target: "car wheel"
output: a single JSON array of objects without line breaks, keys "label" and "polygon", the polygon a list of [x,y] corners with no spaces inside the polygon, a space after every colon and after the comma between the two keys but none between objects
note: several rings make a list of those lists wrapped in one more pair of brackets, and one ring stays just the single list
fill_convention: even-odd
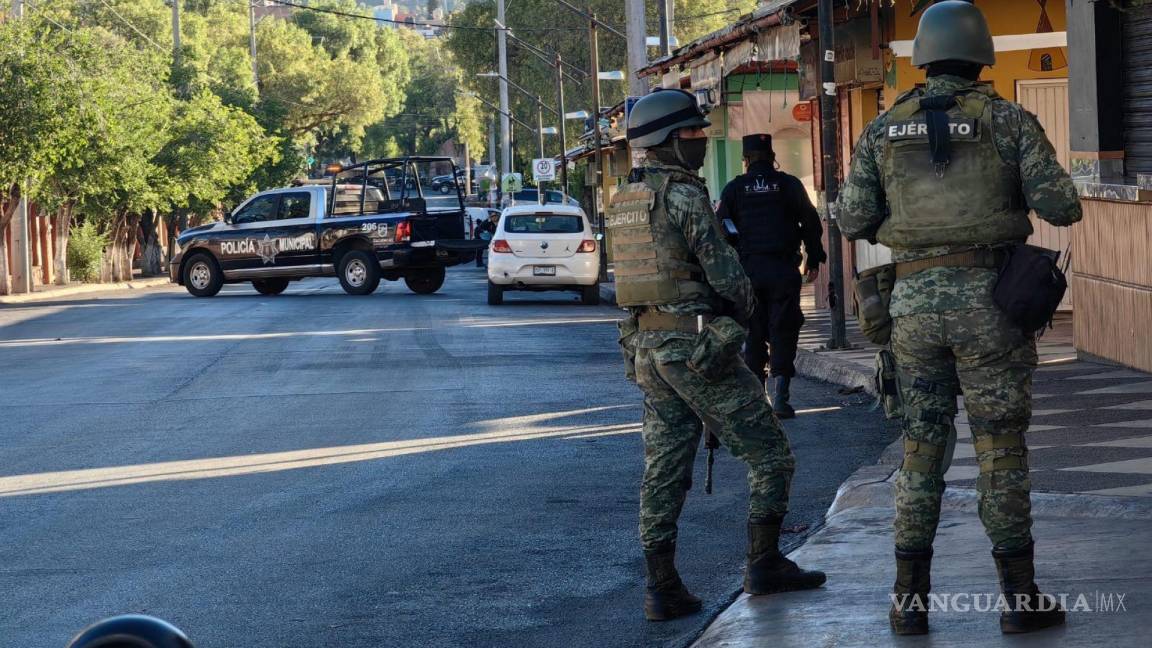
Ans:
[{"label": "car wheel", "polygon": [[452,188],[449,184],[444,184],[440,186],[439,190],[441,194],[447,195],[451,193]]},{"label": "car wheel", "polygon": [[501,286],[489,281],[488,286],[487,301],[488,305],[501,305],[503,301],[504,288]]},{"label": "car wheel", "polygon": [[590,286],[585,286],[581,288],[581,303],[584,305],[594,306],[600,304],[600,299],[599,284],[594,284]]},{"label": "car wheel", "polygon": [[269,296],[278,295],[285,291],[289,284],[289,280],[281,278],[272,278],[274,279],[253,280],[252,285],[260,294]]},{"label": "car wheel", "polygon": [[443,267],[410,271],[404,276],[405,283],[410,290],[415,293],[424,295],[429,294],[433,294],[441,288],[445,280],[446,272]]},{"label": "car wheel", "polygon": [[375,291],[380,281],[380,268],[373,256],[366,252],[359,250],[351,250],[343,255],[340,260],[338,276],[342,287],[346,293],[353,295],[368,295]]},{"label": "car wheel", "polygon": [[223,283],[223,274],[214,258],[208,254],[200,253],[191,257],[184,265],[184,284],[189,293],[197,297],[210,297],[215,295],[221,290]]}]

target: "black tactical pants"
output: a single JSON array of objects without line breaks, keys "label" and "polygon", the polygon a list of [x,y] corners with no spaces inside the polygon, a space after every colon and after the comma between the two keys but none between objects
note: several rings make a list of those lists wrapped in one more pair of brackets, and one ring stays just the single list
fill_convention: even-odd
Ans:
[{"label": "black tactical pants", "polygon": [[775,377],[793,377],[796,372],[794,364],[797,352],[798,338],[804,319],[800,304],[801,278],[799,270],[790,260],[772,264],[771,268],[749,268],[757,300],[757,309],[750,323],[749,332],[745,353],[746,364],[763,381],[766,377],[766,365],[770,365],[770,374]]}]

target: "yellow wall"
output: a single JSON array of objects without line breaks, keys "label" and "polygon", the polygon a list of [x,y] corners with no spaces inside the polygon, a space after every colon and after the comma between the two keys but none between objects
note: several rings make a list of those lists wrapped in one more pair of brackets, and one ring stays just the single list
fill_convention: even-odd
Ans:
[{"label": "yellow wall", "polygon": [[[977,4],[985,14],[993,35],[1024,34],[1035,33],[1041,14],[1040,4],[1035,0],[977,0]],[[985,69],[981,80],[992,82],[997,92],[1007,99],[1016,101],[1015,81],[1029,79],[1064,78],[1068,75],[1068,67],[1047,72],[1029,69],[1029,50],[996,53],[997,63],[994,67]],[[896,87],[885,86],[885,105],[890,107],[898,95],[926,80],[923,71],[912,67],[909,57],[896,58]],[[907,3],[897,2],[895,10],[895,34],[893,40],[910,40],[914,38],[920,15],[910,17]],[[1053,31],[1066,31],[1066,4],[1060,0],[1048,0],[1047,12]],[[892,58],[889,50],[886,55],[890,66]],[[1068,48],[1061,48],[1066,59]]]}]

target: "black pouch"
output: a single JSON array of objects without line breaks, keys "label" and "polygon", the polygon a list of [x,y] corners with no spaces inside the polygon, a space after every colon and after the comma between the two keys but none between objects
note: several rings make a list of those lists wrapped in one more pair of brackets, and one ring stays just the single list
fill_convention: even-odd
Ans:
[{"label": "black pouch", "polygon": [[1067,278],[1057,263],[1061,252],[1024,244],[1019,244],[1009,249],[1009,257],[1001,268],[993,293],[993,301],[1010,319],[1027,333],[1034,333],[1050,323],[1067,289]]},{"label": "black pouch", "polygon": [[728,374],[732,369],[746,340],[747,332],[737,321],[729,317],[723,316],[713,320],[698,334],[693,352],[686,363],[688,368],[710,381],[718,380]]},{"label": "black pouch", "polygon": [[895,264],[886,264],[858,273],[854,284],[854,291],[857,308],[857,315],[861,331],[872,343],[883,345],[888,344],[891,338],[892,320],[890,313],[890,303],[896,277]]}]

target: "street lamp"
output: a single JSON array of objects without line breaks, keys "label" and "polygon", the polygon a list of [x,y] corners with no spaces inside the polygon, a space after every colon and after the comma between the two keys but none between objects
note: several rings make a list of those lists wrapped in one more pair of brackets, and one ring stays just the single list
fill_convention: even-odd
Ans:
[{"label": "street lamp", "polygon": [[601,71],[597,73],[598,80],[624,81],[626,77],[623,71],[615,70],[617,71]]}]

